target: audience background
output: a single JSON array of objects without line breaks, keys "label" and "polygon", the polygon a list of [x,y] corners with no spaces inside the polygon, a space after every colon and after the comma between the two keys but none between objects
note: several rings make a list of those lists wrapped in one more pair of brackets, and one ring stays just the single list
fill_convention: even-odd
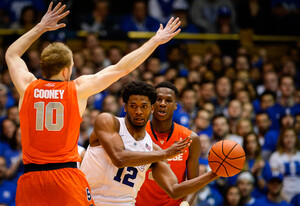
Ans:
[{"label": "audience background", "polygon": [[[202,143],[199,165],[201,173],[209,170],[207,155],[210,148],[215,142],[224,139],[233,139],[243,146],[246,152],[247,160],[243,171],[250,172],[237,180],[237,176],[230,178],[221,178],[202,189],[197,196],[195,205],[241,205],[254,204],[256,199],[267,197],[269,180],[273,177],[272,172],[280,172],[283,176],[282,199],[295,205],[300,193],[298,182],[300,177],[300,166],[298,137],[300,137],[300,37],[298,42],[273,43],[279,51],[281,44],[285,51],[280,57],[273,58],[275,52],[260,44],[245,45],[238,41],[203,41],[175,39],[165,45],[161,46],[137,69],[100,93],[90,97],[80,129],[79,144],[86,149],[96,116],[101,112],[109,112],[118,116],[125,116],[120,91],[125,83],[139,79],[155,85],[163,81],[171,81],[179,90],[178,108],[174,113],[174,121],[187,127],[197,133]],[[109,65],[116,63],[125,55],[138,47],[145,41],[129,39],[127,31],[156,31],[160,23],[164,23],[172,16],[180,16],[182,23],[182,32],[193,33],[209,33],[230,34],[247,32],[251,34],[300,36],[300,1],[292,0],[140,0],[132,1],[100,0],[70,0],[64,2],[72,13],[63,21],[67,23],[67,27],[54,32],[45,33],[40,39],[23,57],[32,73],[40,78],[40,51],[52,41],[61,41],[71,45],[74,55],[73,79],[81,75],[92,74]],[[20,35],[16,33],[0,36],[0,185],[0,204],[13,205],[17,180],[23,172],[21,137],[18,112],[18,94],[11,81],[4,58],[7,47]],[[33,27],[44,12],[50,0],[2,0],[0,4],[0,29],[27,30]],[[201,52],[190,45],[206,44],[205,52]],[[291,187],[291,182],[297,186]]]}]

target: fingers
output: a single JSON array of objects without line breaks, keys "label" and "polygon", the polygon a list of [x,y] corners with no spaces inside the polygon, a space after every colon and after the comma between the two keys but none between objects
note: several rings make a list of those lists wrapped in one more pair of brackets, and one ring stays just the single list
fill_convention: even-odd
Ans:
[{"label": "fingers", "polygon": [[71,11],[67,11],[63,13],[64,14],[59,15],[59,19],[61,19],[67,16],[70,12]]},{"label": "fingers", "polygon": [[60,7],[61,6],[61,2],[59,2],[52,11],[53,13],[57,11]]},{"label": "fingers", "polygon": [[172,17],[168,22],[166,26],[167,27],[169,27],[172,23],[174,19],[174,17]]},{"label": "fingers", "polygon": [[58,11],[55,13],[60,14],[66,7],[65,3],[64,5],[60,7]]},{"label": "fingers", "polygon": [[53,2],[51,2],[48,8],[47,13],[48,13],[52,10]]}]

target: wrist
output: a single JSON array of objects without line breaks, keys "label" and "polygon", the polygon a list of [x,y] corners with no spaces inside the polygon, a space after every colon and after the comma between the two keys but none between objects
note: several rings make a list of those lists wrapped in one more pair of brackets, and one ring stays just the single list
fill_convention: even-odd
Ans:
[{"label": "wrist", "polygon": [[151,40],[151,44],[158,46],[161,44],[158,37],[156,35],[152,37]]}]

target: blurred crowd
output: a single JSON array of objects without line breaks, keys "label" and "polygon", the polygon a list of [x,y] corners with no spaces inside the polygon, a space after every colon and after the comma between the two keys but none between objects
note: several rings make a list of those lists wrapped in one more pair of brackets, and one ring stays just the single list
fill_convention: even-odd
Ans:
[{"label": "blurred crowd", "polygon": [[[300,89],[300,43],[290,44],[286,54],[275,60],[271,59],[267,49],[263,47],[255,51],[243,46],[212,43],[203,54],[191,52],[186,46],[187,40],[173,40],[165,46],[162,46],[137,69],[110,86],[104,91],[89,98],[87,108],[82,118],[79,141],[80,146],[87,148],[95,119],[100,112],[108,112],[121,117],[125,116],[120,93],[125,84],[134,80],[142,80],[154,85],[164,81],[172,81],[179,91],[178,107],[173,116],[173,120],[197,133],[201,141],[201,156],[199,166],[201,175],[209,170],[207,158],[209,150],[214,143],[223,139],[231,139],[242,145],[246,153],[246,162],[241,174],[228,178],[221,178],[199,191],[194,205],[226,205],[234,206],[263,204],[268,201],[274,202],[274,205],[300,205]],[[125,49],[115,44],[106,49],[101,43],[105,38],[110,39],[122,38],[130,31],[156,31],[160,22],[164,24],[172,15],[181,17],[183,32],[198,33],[235,33],[242,29],[251,29],[258,34],[274,34],[299,35],[299,20],[300,0],[200,0],[189,1],[179,0],[159,0],[139,1],[129,4],[125,1],[87,0],[83,2],[71,0],[66,2],[71,12],[70,17],[65,20],[67,24],[66,30],[83,30],[89,33],[82,41],[82,48],[77,48],[74,52],[74,64],[72,78],[95,73],[112,64],[116,64],[122,57],[140,46],[141,41],[127,41]],[[14,205],[17,180],[23,173],[21,138],[18,111],[19,96],[11,81],[4,58],[6,46],[2,43],[0,50],[0,178],[0,204]],[[0,0],[0,28],[29,29],[37,23],[49,2],[37,0]],[[49,35],[41,41],[37,49],[30,49],[23,57],[30,71],[40,78],[40,51],[53,40],[65,41],[66,37],[62,33]],[[230,52],[225,48],[231,46]]]}]

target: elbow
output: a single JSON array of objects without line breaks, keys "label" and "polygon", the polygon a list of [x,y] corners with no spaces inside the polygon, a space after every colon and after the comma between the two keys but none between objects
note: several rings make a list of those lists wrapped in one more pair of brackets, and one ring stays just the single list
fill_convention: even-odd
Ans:
[{"label": "elbow", "polygon": [[112,162],[114,165],[115,166],[118,168],[122,168],[126,166],[124,159],[123,161],[122,158],[114,157],[116,158],[112,159]]},{"label": "elbow", "polygon": [[169,196],[173,199],[179,199],[183,197],[184,196],[180,195],[181,194],[176,192],[173,192],[169,193]]},{"label": "elbow", "polygon": [[173,199],[179,199],[185,196],[185,195],[182,194],[182,191],[177,190],[179,189],[173,188],[168,191],[167,192],[168,195]]}]

